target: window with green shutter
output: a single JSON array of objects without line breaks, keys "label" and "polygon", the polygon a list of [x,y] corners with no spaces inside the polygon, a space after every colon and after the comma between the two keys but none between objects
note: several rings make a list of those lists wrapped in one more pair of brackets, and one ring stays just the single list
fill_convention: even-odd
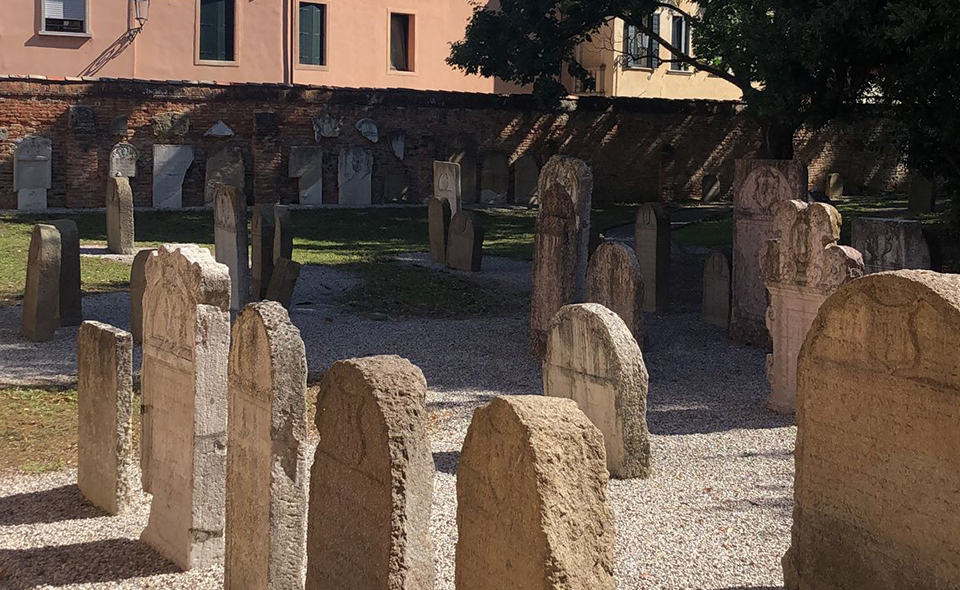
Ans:
[{"label": "window with green shutter", "polygon": [[235,0],[200,0],[200,59],[215,61],[235,61]]},{"label": "window with green shutter", "polygon": [[299,6],[299,63],[306,65],[326,65],[325,46],[326,22],[326,6],[322,4],[306,2],[301,2]]}]

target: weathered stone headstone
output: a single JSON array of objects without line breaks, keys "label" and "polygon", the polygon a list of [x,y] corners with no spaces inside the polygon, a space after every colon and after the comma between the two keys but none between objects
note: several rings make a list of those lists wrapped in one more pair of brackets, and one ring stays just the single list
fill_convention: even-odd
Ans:
[{"label": "weathered stone headstone", "polygon": [[461,183],[461,169],[459,164],[447,162],[434,161],[433,165],[434,177],[434,198],[444,200],[448,202],[450,207],[451,216],[462,210]]},{"label": "weathered stone headstone", "polygon": [[671,228],[669,216],[665,209],[659,203],[647,203],[640,206],[638,210],[635,225],[635,253],[639,262],[644,284],[644,297],[643,310],[647,312],[662,313],[668,309],[670,302],[670,282]]},{"label": "weathered stone headstone", "polygon": [[311,474],[307,554],[308,568],[306,583],[307,590],[332,590],[349,588],[431,590],[434,586],[434,544],[429,531],[435,469],[427,433],[426,382],[421,370],[406,360],[395,356],[379,356],[334,362],[321,383],[316,420],[320,438]]},{"label": "weathered stone headstone", "polygon": [[[460,203],[464,205],[477,203],[478,199],[477,178],[477,150],[473,139],[468,136],[461,136],[456,139],[448,152],[449,156],[443,160],[460,165]],[[453,215],[458,211],[454,208]]]},{"label": "weathered stone headstone", "polygon": [[935,206],[934,183],[930,178],[920,175],[915,175],[911,180],[908,191],[908,211],[911,213],[930,213],[935,211]]},{"label": "weathered stone headstone", "polygon": [[78,363],[77,372],[78,440],[77,479],[79,489],[88,501],[114,516],[130,509],[136,487],[134,474],[135,452],[132,427],[133,411],[133,388],[132,383],[133,361],[133,344],[131,334],[109,325],[97,322],[86,321],[82,323],[78,333],[77,352]]},{"label": "weathered stone headstone", "polygon": [[111,150],[109,160],[109,178],[123,177],[126,178],[132,178],[137,176],[137,167],[138,153],[135,147],[128,143],[122,142],[115,145]]},{"label": "weathered stone headstone", "polygon": [[14,189],[18,194],[18,210],[45,210],[47,206],[47,191],[52,185],[52,143],[50,139],[31,135],[22,139],[17,146],[14,156]]},{"label": "weathered stone headstone", "polygon": [[107,239],[109,252],[128,255],[135,252],[134,202],[130,183],[127,177],[119,176],[107,179],[106,210]]},{"label": "weathered stone headstone", "polygon": [[466,271],[479,272],[482,266],[484,230],[482,225],[471,212],[461,211],[452,217],[450,224],[447,242],[446,264],[449,268]]},{"label": "weathered stone headstone", "polygon": [[304,146],[291,148],[289,164],[289,177],[299,179],[299,205],[319,205],[323,203],[322,161],[323,151],[319,146]]},{"label": "weathered stone headstone", "polygon": [[783,561],[785,587],[792,590],[839,588],[846,590],[954,589],[960,579],[960,561],[957,556],[957,532],[960,528],[960,471],[955,450],[960,447],[958,391],[960,384],[960,276],[923,271],[900,271],[869,276],[843,286],[824,303],[803,347],[797,370],[798,389],[792,545]]},{"label": "weathered stone headstone", "polygon": [[832,173],[827,176],[825,190],[826,197],[832,201],[840,199],[844,196],[844,185],[842,177],[839,173]]},{"label": "weathered stone headstone", "polygon": [[59,326],[78,326],[83,322],[80,252],[80,244],[79,233],[76,223],[71,220],[54,220],[49,223],[58,229],[60,236],[61,254],[60,258],[59,309]]},{"label": "weathered stone headstone", "polygon": [[431,258],[433,262],[442,263],[446,263],[446,254],[451,218],[451,213],[450,202],[445,199],[441,199],[433,197],[429,199],[428,208],[428,216],[429,238]]},{"label": "weathered stone headstone", "polygon": [[908,269],[930,269],[932,265],[930,248],[923,233],[921,223],[917,221],[894,219],[854,218],[852,225],[852,244],[863,256],[865,275],[879,272]]},{"label": "weathered stone headstone", "polygon": [[509,157],[503,153],[496,152],[486,154],[483,160],[481,175],[481,203],[498,204],[506,203],[509,191]]},{"label": "weathered stone headstone", "polygon": [[339,137],[342,123],[342,119],[335,118],[329,114],[314,116],[313,125],[314,125],[315,139],[318,142],[325,138],[334,138]]},{"label": "weathered stone headstone", "polygon": [[363,118],[356,123],[356,127],[363,137],[367,139],[373,143],[377,143],[379,139],[379,132],[376,123],[371,119],[367,118]]},{"label": "weathered stone headstone", "polygon": [[602,435],[572,400],[535,396],[500,396],[474,413],[463,446],[457,473],[457,539],[455,581],[457,590],[486,590],[494,588],[560,590],[614,590],[614,520],[606,498],[608,476]]},{"label": "weathered stone headstone", "polygon": [[339,205],[370,205],[372,201],[372,175],[374,163],[374,156],[372,150],[358,147],[343,148],[340,153],[338,178],[339,184]]},{"label": "weathered stone headstone", "polygon": [[620,242],[606,241],[598,247],[591,257],[588,265],[586,285],[586,302],[600,304],[617,314],[624,322],[639,345],[643,345],[643,317],[644,283],[639,262],[633,250],[628,246]]},{"label": "weathered stone headstone", "polygon": [[216,262],[210,252],[195,245],[164,245],[146,262],[147,287],[144,297],[143,339],[141,464],[144,491],[153,494],[148,524],[140,538],[181,569],[203,568],[223,562],[224,499],[226,472],[227,381],[230,335],[230,281],[228,267]]},{"label": "weathered stone headstone", "polygon": [[274,224],[274,236],[273,257],[274,265],[279,258],[293,259],[293,226],[291,212],[287,206],[279,205],[274,205],[274,212],[275,217]]},{"label": "weathered stone headstone", "polygon": [[21,308],[22,312],[21,334],[26,339],[39,342],[51,340],[59,326],[61,257],[60,233],[56,227],[46,224],[37,224],[33,229],[29,248],[24,295]]},{"label": "weathered stone headstone", "polygon": [[590,234],[590,219],[593,185],[593,177],[590,169],[582,160],[561,156],[555,156],[550,159],[541,172],[538,188],[541,204],[537,219],[534,243],[533,284],[531,299],[531,352],[540,359],[545,353],[547,332],[554,316],[564,305],[582,302],[584,298]]},{"label": "weathered stone headstone", "polygon": [[709,324],[715,325],[725,329],[729,327],[731,301],[731,269],[729,257],[726,252],[715,250],[709,256],[705,262],[703,274],[702,311],[703,321]]},{"label": "weathered stone headstone", "polygon": [[590,303],[564,306],[554,319],[551,326],[543,368],[544,396],[573,399],[603,435],[607,465],[611,475],[620,478],[644,478],[652,475],[652,462],[646,416],[646,399],[648,388],[648,375],[641,352],[636,340],[618,315],[600,304]]},{"label": "weathered stone headstone", "polygon": [[235,187],[240,195],[245,195],[245,169],[242,151],[236,147],[224,147],[208,157],[206,167],[204,205],[213,205],[217,185],[223,184]]},{"label": "weathered stone headstone", "polygon": [[231,298],[230,309],[234,314],[239,313],[250,300],[251,284],[248,253],[249,249],[246,197],[233,186],[221,184],[216,187],[214,201],[214,235],[216,260],[228,267],[231,283]]},{"label": "weathered stone headstone", "polygon": [[276,260],[266,295],[266,300],[278,302],[286,309],[290,309],[297,282],[303,265],[285,258],[280,258]]},{"label": "weathered stone headstone", "polygon": [[139,344],[143,342],[143,298],[146,287],[146,264],[149,257],[156,255],[157,249],[146,249],[138,252],[135,257],[131,266],[130,285],[130,325],[134,343]]},{"label": "weathered stone headstone", "polygon": [[71,105],[69,108],[69,114],[70,124],[74,133],[78,135],[96,135],[96,119],[93,107],[86,105]]},{"label": "weathered stone headstone", "polygon": [[406,137],[406,133],[401,130],[397,130],[390,133],[388,137],[391,149],[399,161],[403,161],[405,157]]},{"label": "weathered stone headstone", "polygon": [[226,533],[224,571],[224,590],[255,588],[302,589],[305,571],[305,555],[307,503],[306,445],[307,441],[306,396],[307,365],[304,345],[299,331],[292,323],[287,312],[276,302],[251,303],[240,313],[233,328],[229,362],[226,500]]},{"label": "weathered stone headstone", "polygon": [[808,171],[805,163],[798,160],[783,161],[773,160],[737,160],[736,165],[736,176],[734,190],[733,292],[730,326],[730,333],[733,338],[765,347],[770,346],[770,337],[765,324],[767,302],[763,278],[760,271],[760,253],[766,241],[775,237],[774,232],[773,211],[778,203],[791,200],[805,200],[808,189]]},{"label": "weathered stone headstone", "polygon": [[767,324],[773,343],[773,354],[767,356],[767,374],[772,392],[766,403],[769,408],[782,413],[791,413],[795,410],[796,394],[796,364],[800,349],[822,303],[843,284],[863,275],[863,263],[861,255],[854,248],[837,245],[840,233],[841,217],[837,209],[822,203],[807,204],[801,201],[789,201],[777,205],[774,218],[777,238],[767,242],[760,258],[762,272],[769,295],[769,305],[766,316]]},{"label": "weathered stone headstone", "polygon": [[537,193],[537,185],[540,172],[540,168],[536,157],[529,155],[523,155],[515,163],[514,203],[520,205],[533,205],[538,203]]},{"label": "weathered stone headstone", "polygon": [[251,250],[252,254],[251,269],[251,296],[255,299],[261,299],[265,297],[272,273],[274,261],[275,223],[275,205],[267,203],[254,205],[251,226]]},{"label": "weathered stone headstone", "polygon": [[154,145],[153,164],[153,207],[158,208],[182,208],[182,185],[187,171],[194,161],[194,151],[192,146],[180,145]]}]

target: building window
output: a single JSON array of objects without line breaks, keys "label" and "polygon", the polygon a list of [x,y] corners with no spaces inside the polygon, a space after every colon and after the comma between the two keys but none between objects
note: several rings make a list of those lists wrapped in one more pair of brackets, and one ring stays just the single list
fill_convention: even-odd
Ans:
[{"label": "building window", "polygon": [[[624,37],[624,52],[625,56],[624,61],[625,67],[629,69],[638,68],[656,69],[660,66],[659,52],[660,44],[651,36],[641,31],[635,26],[627,24]],[[655,13],[648,16],[645,24],[655,35],[660,35],[660,13]]]},{"label": "building window", "polygon": [[86,33],[87,29],[86,0],[43,0],[43,30],[47,32]]},{"label": "building window", "polygon": [[400,14],[392,13],[390,17],[390,66],[392,70],[409,72],[414,70],[413,55],[414,25],[414,16],[407,14]]},{"label": "building window", "polygon": [[219,61],[235,61],[235,0],[200,0],[200,33],[199,54],[200,60]]},{"label": "building window", "polygon": [[326,65],[325,47],[326,25],[326,5],[307,2],[301,2],[299,6],[299,46],[300,64],[320,66]]},{"label": "building window", "polygon": [[[672,19],[672,45],[684,56],[690,56],[690,30],[689,25],[683,16],[674,16]],[[671,70],[682,71],[687,71],[690,66],[686,63],[675,61],[671,64]],[[678,59],[675,54],[674,59]]]}]

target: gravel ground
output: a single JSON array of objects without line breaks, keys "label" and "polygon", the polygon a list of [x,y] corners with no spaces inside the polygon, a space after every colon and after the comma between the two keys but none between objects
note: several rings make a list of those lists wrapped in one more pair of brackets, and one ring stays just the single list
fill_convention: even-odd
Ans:
[{"label": "gravel ground", "polygon": [[[679,304],[675,313],[647,317],[645,359],[651,376],[648,415],[656,473],[652,480],[611,481],[609,498],[618,528],[616,583],[621,590],[645,589],[762,590],[781,587],[780,558],[788,546],[792,507],[793,447],[796,432],[791,421],[765,411],[761,404],[766,392],[762,352],[729,341],[719,329],[703,325],[690,305]],[[458,453],[473,410],[497,394],[540,394],[540,366],[527,352],[527,317],[461,320],[389,319],[383,322],[343,313],[329,297],[354,283],[352,278],[329,268],[305,267],[292,317],[303,333],[313,378],[337,359],[374,354],[400,354],[423,368],[429,384],[431,438],[437,469],[433,526],[437,547],[438,590],[452,590],[455,543],[455,472]],[[0,475],[0,588],[68,587],[73,588],[220,588],[222,572],[216,569],[180,574],[136,539],[146,522],[148,507],[144,502],[133,515],[107,518],[84,503],[74,485],[75,471],[35,476]],[[69,360],[58,358],[69,353],[76,329],[60,330],[57,341],[7,357],[25,346],[9,335],[10,310],[0,310],[0,375],[28,374],[23,365],[45,358],[56,358],[41,367],[45,373],[73,373]],[[118,294],[87,298],[87,315],[126,325],[126,295]],[[692,254],[675,265],[680,285],[699,269],[700,260]]]}]

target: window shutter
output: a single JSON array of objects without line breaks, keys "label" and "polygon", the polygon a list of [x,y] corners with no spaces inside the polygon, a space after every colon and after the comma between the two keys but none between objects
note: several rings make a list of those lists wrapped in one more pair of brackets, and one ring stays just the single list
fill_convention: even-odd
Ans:
[{"label": "window shutter", "polygon": [[44,0],[44,18],[54,19],[86,21],[86,0]]},{"label": "window shutter", "polygon": [[[651,37],[649,50],[650,54],[650,60],[649,58],[650,67],[654,69],[658,68],[662,64],[659,57],[660,43]],[[660,13],[655,13],[650,16],[651,22],[651,29],[653,33],[659,36],[660,34]]]},{"label": "window shutter", "polygon": [[311,52],[313,48],[314,26],[314,17],[311,5],[307,4],[301,3],[299,13],[300,22],[299,51],[301,64],[313,64]]},{"label": "window shutter", "polygon": [[313,33],[311,41],[313,50],[314,62],[317,65],[325,65],[326,61],[325,56],[325,6],[321,5],[315,5],[313,12]]},{"label": "window shutter", "polygon": [[626,59],[626,67],[631,68],[636,66],[636,60],[639,55],[638,46],[638,36],[636,27],[628,24],[625,27],[624,39]]}]

